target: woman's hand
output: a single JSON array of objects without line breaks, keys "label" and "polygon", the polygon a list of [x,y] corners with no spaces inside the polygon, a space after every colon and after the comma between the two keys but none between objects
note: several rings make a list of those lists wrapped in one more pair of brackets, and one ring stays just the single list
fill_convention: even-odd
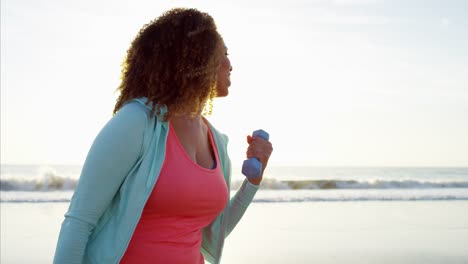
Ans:
[{"label": "woman's hand", "polygon": [[271,142],[263,139],[259,137],[253,137],[248,134],[247,139],[249,146],[246,153],[247,159],[252,157],[256,157],[261,162],[262,166],[262,171],[260,176],[256,178],[252,179],[248,179],[252,184],[259,185],[262,180],[264,171],[267,166],[269,159],[273,149]]}]

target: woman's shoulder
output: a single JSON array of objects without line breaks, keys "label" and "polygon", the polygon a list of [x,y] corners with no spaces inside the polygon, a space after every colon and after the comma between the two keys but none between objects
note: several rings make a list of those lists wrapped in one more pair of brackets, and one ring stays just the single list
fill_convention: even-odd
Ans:
[{"label": "woman's shoulder", "polygon": [[121,107],[115,114],[112,118],[111,122],[121,124],[127,127],[131,127],[132,129],[136,129],[141,128],[143,131],[149,119],[150,114],[150,109],[148,109],[143,105],[136,101],[130,101]]},{"label": "woman's shoulder", "polygon": [[133,99],[126,103],[121,107],[117,113],[122,112],[129,114],[144,114],[149,115],[151,108],[149,107],[144,103],[136,99]]},{"label": "woman's shoulder", "polygon": [[121,115],[128,118],[133,118],[148,119],[150,116],[151,110],[151,106],[149,106],[144,102],[146,101],[139,99],[141,98],[137,98],[129,101],[122,106],[116,114],[117,117],[117,115]]}]

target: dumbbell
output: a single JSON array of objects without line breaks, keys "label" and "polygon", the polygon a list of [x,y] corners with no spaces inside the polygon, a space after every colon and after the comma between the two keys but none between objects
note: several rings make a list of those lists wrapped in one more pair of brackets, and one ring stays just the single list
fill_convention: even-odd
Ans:
[{"label": "dumbbell", "polygon": [[[253,179],[259,177],[262,171],[262,165],[258,158],[254,157],[251,157],[250,159],[244,160],[242,168],[242,174],[243,174],[249,178]],[[269,140],[269,134],[263,130],[260,129],[253,132],[252,137],[259,137],[265,140]]]}]

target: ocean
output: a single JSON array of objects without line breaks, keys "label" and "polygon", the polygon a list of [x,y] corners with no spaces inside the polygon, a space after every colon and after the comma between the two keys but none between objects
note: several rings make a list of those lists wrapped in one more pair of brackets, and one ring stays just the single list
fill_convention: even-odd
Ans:
[{"label": "ocean", "polygon": [[[225,241],[222,264],[281,264],[285,263],[300,264],[316,263],[339,264],[393,263],[408,264],[420,263],[429,264],[457,264],[468,263],[468,168],[406,168],[312,167],[272,167],[268,168],[260,189],[240,222]],[[60,227],[81,171],[81,166],[2,165],[0,179],[0,253],[0,264],[52,263]],[[239,168],[233,168],[232,188],[236,189],[243,179]]]},{"label": "ocean", "polygon": [[[268,167],[260,189],[253,202],[269,203],[286,202],[328,201],[384,201],[427,200],[468,200],[468,167],[455,168],[423,167],[419,168],[413,167],[402,168],[398,167]],[[79,178],[81,166],[61,165],[48,166],[38,165],[5,165],[1,165],[0,186],[0,202],[5,203],[13,203],[17,202],[31,203],[69,202]],[[240,173],[240,168],[234,167],[231,186],[234,191],[241,183],[244,177]]]}]

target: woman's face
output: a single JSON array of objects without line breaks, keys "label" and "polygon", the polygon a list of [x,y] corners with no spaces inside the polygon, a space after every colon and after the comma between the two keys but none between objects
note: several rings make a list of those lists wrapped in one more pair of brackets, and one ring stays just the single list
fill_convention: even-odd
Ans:
[{"label": "woman's face", "polygon": [[227,88],[231,85],[230,76],[230,72],[232,71],[232,67],[230,61],[228,57],[227,47],[223,44],[224,49],[221,49],[222,54],[221,55],[221,62],[220,66],[218,70],[217,79],[217,97],[223,97],[227,96],[229,92]]}]

